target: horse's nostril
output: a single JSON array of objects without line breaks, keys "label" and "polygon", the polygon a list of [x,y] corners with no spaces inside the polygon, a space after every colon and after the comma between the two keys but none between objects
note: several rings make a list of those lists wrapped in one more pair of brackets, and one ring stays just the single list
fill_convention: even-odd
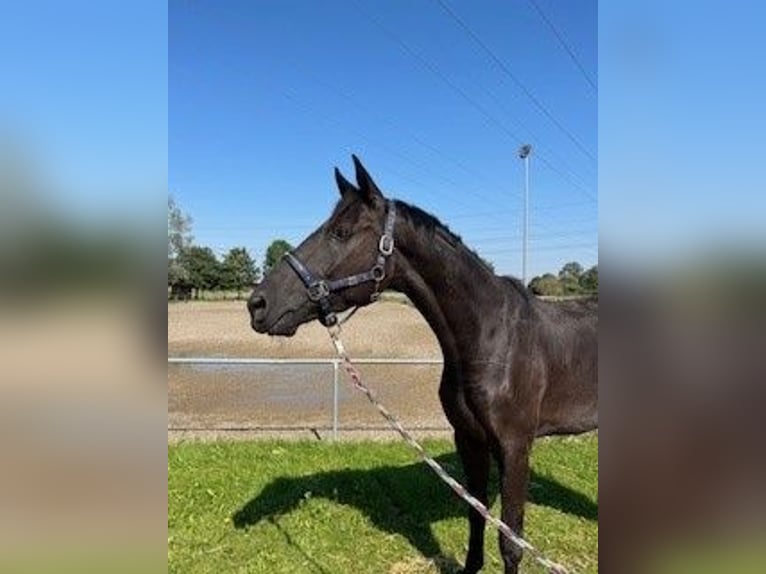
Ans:
[{"label": "horse's nostril", "polygon": [[266,302],[264,298],[260,296],[258,296],[253,299],[252,307],[255,309],[261,309],[265,308],[266,304]]},{"label": "horse's nostril", "polygon": [[248,308],[250,313],[253,318],[259,318],[259,316],[262,316],[266,307],[266,300],[263,296],[259,295],[253,295],[248,302]]}]

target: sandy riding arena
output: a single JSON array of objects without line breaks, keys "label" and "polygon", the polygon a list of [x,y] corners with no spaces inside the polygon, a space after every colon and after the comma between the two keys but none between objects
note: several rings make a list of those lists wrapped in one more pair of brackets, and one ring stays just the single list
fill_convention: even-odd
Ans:
[{"label": "sandy riding arena", "polygon": [[[260,366],[168,365],[168,429],[170,439],[190,437],[250,437],[260,435],[328,436],[332,420],[333,368],[329,365],[266,365]],[[316,322],[304,326],[290,339],[271,337],[255,333],[249,326],[249,316],[243,301],[173,303],[168,305],[168,357],[334,358],[333,349],[325,329]],[[441,359],[438,343],[420,314],[409,305],[394,301],[383,301],[359,311],[344,327],[343,338],[352,358],[414,358]],[[407,425],[429,431],[448,428],[439,404],[437,392],[441,367],[437,365],[363,365],[362,370],[368,383],[380,398]],[[339,415],[341,434],[347,436],[384,435],[385,423],[360,395],[342,377],[339,396]]]}]

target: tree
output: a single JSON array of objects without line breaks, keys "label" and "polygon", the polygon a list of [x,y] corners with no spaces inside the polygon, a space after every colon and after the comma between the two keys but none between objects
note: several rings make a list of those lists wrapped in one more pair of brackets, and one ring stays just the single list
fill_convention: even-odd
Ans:
[{"label": "tree", "polygon": [[191,297],[193,286],[190,280],[190,275],[187,269],[177,261],[169,259],[168,274],[168,285],[171,287],[170,294],[171,299],[177,300],[188,301]]},{"label": "tree", "polygon": [[191,244],[192,239],[191,232],[192,217],[185,215],[175,201],[173,197],[168,195],[168,285],[175,290],[179,285],[187,285],[190,280],[190,274],[179,259],[181,255]]},{"label": "tree", "polygon": [[578,281],[583,272],[583,267],[579,262],[573,261],[565,264],[561,269],[559,273],[559,278],[563,280],[567,278],[574,278]]},{"label": "tree", "polygon": [[245,247],[234,247],[225,256],[221,266],[221,284],[222,288],[230,290],[236,290],[239,298],[243,289],[251,287],[259,278],[259,270]]},{"label": "tree", "polygon": [[582,291],[589,293],[594,293],[598,292],[598,266],[596,264],[582,274],[579,280],[579,283]]},{"label": "tree", "polygon": [[192,218],[184,213],[176,203],[173,197],[169,195],[168,198],[168,259],[175,261],[185,248],[191,245],[192,238],[191,231]]},{"label": "tree", "polygon": [[281,239],[275,239],[268,247],[266,251],[264,263],[264,275],[268,274],[281,260],[285,253],[292,250],[293,246],[285,240]]},{"label": "tree", "polygon": [[573,261],[565,264],[561,269],[559,273],[559,280],[563,289],[563,293],[567,295],[576,294],[580,293],[581,290],[579,281],[584,269],[580,263]]},{"label": "tree", "polygon": [[190,280],[190,275],[187,269],[176,260],[169,259],[168,264],[168,285],[174,285],[184,283],[188,283]]},{"label": "tree", "polygon": [[554,275],[550,273],[547,273],[542,276],[537,276],[532,279],[529,284],[529,288],[535,295],[554,296],[559,296],[563,295],[564,291],[561,281]]},{"label": "tree", "polygon": [[200,290],[204,289],[208,290],[220,287],[221,271],[221,266],[212,250],[208,247],[192,246],[183,250],[179,256],[178,260],[182,267],[188,271],[190,284],[196,289],[198,295]]}]

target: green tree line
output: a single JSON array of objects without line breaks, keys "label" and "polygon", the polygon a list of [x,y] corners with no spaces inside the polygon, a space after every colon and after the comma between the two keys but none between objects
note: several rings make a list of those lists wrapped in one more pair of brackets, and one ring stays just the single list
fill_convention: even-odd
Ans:
[{"label": "green tree line", "polygon": [[[169,296],[174,299],[186,300],[199,297],[202,291],[221,291],[236,292],[238,297],[243,297],[261,278],[261,269],[245,247],[233,247],[220,260],[210,247],[195,244],[191,233],[192,219],[183,212],[171,195],[168,199],[168,282]],[[292,249],[291,245],[283,239],[276,239],[267,248],[263,264],[263,272],[268,273],[281,259],[284,253]]]},{"label": "green tree line", "polygon": [[579,262],[567,262],[556,275],[549,273],[534,277],[529,283],[529,290],[538,295],[553,296],[585,295],[598,293],[598,265],[585,270]]}]

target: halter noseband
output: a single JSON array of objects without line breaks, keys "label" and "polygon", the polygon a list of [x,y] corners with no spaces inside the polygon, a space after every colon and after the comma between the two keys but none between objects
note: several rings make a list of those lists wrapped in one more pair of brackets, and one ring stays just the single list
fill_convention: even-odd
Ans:
[{"label": "halter noseband", "polygon": [[371,281],[375,281],[375,288],[370,301],[375,301],[379,294],[380,285],[386,275],[385,265],[388,257],[394,252],[394,239],[393,234],[396,215],[395,203],[390,199],[387,203],[387,215],[383,232],[378,243],[378,251],[376,263],[367,271],[339,279],[327,280],[316,276],[291,252],[285,253],[284,258],[301,280],[307,289],[309,299],[319,305],[320,311],[319,320],[324,326],[329,327],[337,324],[337,316],[331,309],[329,298],[331,293]]}]

